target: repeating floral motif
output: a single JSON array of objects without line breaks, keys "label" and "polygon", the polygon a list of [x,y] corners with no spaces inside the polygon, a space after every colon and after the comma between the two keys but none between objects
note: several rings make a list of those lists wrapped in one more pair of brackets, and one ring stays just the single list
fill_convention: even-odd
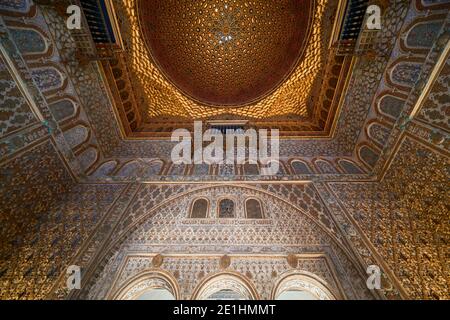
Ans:
[{"label": "repeating floral motif", "polygon": [[0,106],[1,104],[0,113],[0,136],[10,133],[37,121],[35,117],[7,69],[3,61],[0,56]]},{"label": "repeating floral motif", "polygon": [[332,233],[341,242],[341,236],[333,222],[328,211],[321,200],[319,194],[314,186],[310,184],[301,184],[297,185],[293,184],[274,185],[268,184],[256,185],[260,188],[285,199],[291,204],[296,206],[313,217],[313,218],[327,230]]},{"label": "repeating floral motif", "polygon": [[[110,112],[111,106],[108,101],[104,86],[101,82],[100,77],[90,65],[82,66],[71,58],[74,54],[76,45],[71,36],[67,34],[62,19],[54,12],[50,10],[44,12],[53,37],[63,59],[69,61],[67,68],[69,74],[77,89],[79,96],[90,115],[98,139],[106,155],[129,158],[138,157],[154,157],[166,160],[170,158],[170,151],[173,144],[166,141],[125,141],[121,140],[117,130],[116,121]],[[367,108],[380,81],[379,75],[384,72],[388,59],[382,55],[374,60],[365,58],[356,66],[358,77],[351,80],[351,89],[344,105],[342,115],[338,124],[335,139],[322,141],[298,140],[282,140],[280,147],[281,156],[336,156],[340,155],[351,156],[356,142],[357,135],[367,114]],[[385,16],[385,32],[380,34],[380,49],[384,52],[390,52],[403,23],[408,7],[408,3],[400,2],[391,5]]]},{"label": "repeating floral motif", "polygon": [[[329,265],[324,256],[321,256],[308,258],[299,256],[298,260],[298,264],[296,268],[292,268],[288,263],[286,257],[264,257],[253,256],[237,255],[231,257],[231,264],[228,271],[236,272],[249,280],[254,286],[261,299],[271,299],[271,292],[281,277],[289,273],[300,272],[308,272],[315,275],[321,279],[335,292],[339,292],[338,286],[338,282],[333,276]],[[202,281],[209,275],[217,274],[224,271],[220,266],[219,260],[220,256],[202,257],[193,256],[165,256],[163,264],[161,268],[173,275],[180,287],[181,299],[191,299],[194,291]],[[118,289],[129,279],[141,273],[152,269],[152,256],[138,255],[134,254],[127,257],[123,270],[117,274],[117,279],[113,289]],[[102,294],[102,292],[93,290],[92,297],[101,297],[94,294]]]},{"label": "repeating floral motif", "polygon": [[450,99],[449,95],[450,89],[450,58],[448,58],[441,72],[421,110],[418,116],[421,119],[429,123],[448,131],[450,131]]},{"label": "repeating floral motif", "polygon": [[403,144],[398,154],[384,180],[380,183],[331,183],[334,191],[389,266],[393,270],[410,297],[416,299],[446,299],[450,297],[448,282],[449,277],[447,252],[450,232],[448,221],[448,159],[444,156],[433,152],[419,144],[407,139]]},{"label": "repeating floral motif", "polygon": [[[39,88],[38,84],[45,86],[45,84],[50,84],[49,90],[53,91],[46,91],[47,98],[51,92],[55,93],[57,88],[51,88],[51,84],[55,79],[44,76],[41,79],[40,75],[45,75],[48,70],[53,70],[49,73],[56,72],[62,82],[62,76],[56,68],[46,63],[46,59],[42,57],[39,61],[40,63],[38,67],[32,61],[36,58],[25,57],[21,55],[14,42],[9,36],[8,29],[4,19],[0,19],[0,40],[4,49],[4,54],[8,55],[8,66],[14,73],[18,80],[17,86],[20,86],[20,90],[26,93],[27,99],[35,112],[41,123],[37,126],[27,127],[1,142],[7,147],[2,150],[2,155],[12,155],[20,150],[23,150],[33,143],[52,135],[59,151],[64,156],[74,175],[80,175],[80,166],[73,153],[64,138],[61,128],[55,120],[48,106],[45,96]],[[42,24],[42,20],[37,19],[36,23]],[[61,91],[57,94],[61,95]],[[41,24],[38,28],[43,26]]]},{"label": "repeating floral motif", "polygon": [[383,83],[381,75],[385,73],[390,54],[397,56],[398,52],[393,50],[397,40],[397,36],[401,29],[410,4],[406,2],[396,2],[390,4],[383,18],[383,32],[378,35],[377,41],[377,51],[381,53],[379,56],[372,58],[363,57],[355,67],[354,76],[350,81],[349,88],[342,108],[341,115],[338,121],[335,135],[333,140],[327,141],[314,141],[310,140],[300,141],[287,140],[281,143],[279,152],[283,155],[301,155],[306,157],[327,156],[335,157],[339,155],[347,156],[352,155],[361,130],[367,117],[368,106],[371,106],[373,98],[379,88]]},{"label": "repeating floral motif", "polygon": [[[240,108],[227,108],[220,105],[214,108],[206,107],[174,89],[172,84],[167,81],[147,51],[145,41],[141,34],[139,17],[144,11],[144,7],[137,10],[138,0],[126,0],[117,4],[116,12],[122,21],[121,26],[125,44],[128,49],[127,54],[128,62],[127,69],[131,71],[133,82],[138,90],[134,90],[144,103],[139,104],[144,118],[149,118],[160,115],[173,116],[180,118],[202,118],[229,115],[247,118],[263,118],[284,115],[298,118],[307,115],[308,99],[316,99],[309,95],[322,71],[329,52],[326,48],[331,33],[329,28],[323,28],[327,21],[326,17],[331,16],[337,3],[326,0],[316,1],[311,20],[312,30],[302,59],[285,82],[264,99]],[[180,47],[177,51],[184,50],[187,55],[174,59],[174,64],[178,61],[194,60],[190,73],[192,82],[198,82],[199,70],[212,74],[211,82],[219,81],[215,88],[219,93],[227,90],[222,83],[244,83],[250,79],[237,78],[230,72],[239,69],[238,64],[242,63],[241,69],[248,70],[255,65],[253,75],[257,74],[268,60],[257,48],[265,50],[273,44],[270,35],[278,33],[281,24],[279,14],[276,9],[270,7],[270,2],[254,2],[250,11],[245,4],[235,3],[232,12],[239,11],[243,14],[231,14],[239,23],[241,43],[246,43],[247,47],[239,56],[231,54],[233,50],[227,51],[233,42],[223,50],[206,39],[216,32],[207,32],[191,44]],[[179,1],[175,5],[191,12],[191,16],[179,20],[183,28],[183,36],[172,35],[172,46],[179,41],[184,42],[183,38],[191,29],[195,38],[208,23],[212,26],[205,28],[217,28],[212,7],[217,6],[214,10],[222,10],[223,6],[211,2],[207,5],[202,0],[195,3]],[[201,56],[205,58],[215,56],[207,65],[216,65],[215,71],[208,70],[203,62],[199,64],[196,60]],[[213,75],[225,64],[225,58],[233,62],[228,65],[218,78]],[[208,54],[199,53],[195,58],[188,54],[194,52],[199,48],[209,52]],[[286,34],[277,34],[280,47]],[[245,61],[246,54],[253,51],[251,61]],[[260,14],[261,9],[270,12],[270,16]],[[260,44],[258,38],[269,37],[266,41]],[[200,7],[202,13],[195,19]],[[220,13],[228,16],[227,9]],[[266,82],[275,76],[266,77]],[[172,24],[166,24],[167,30]],[[144,106],[155,106],[150,109]],[[251,35],[249,35],[247,30],[251,30]],[[200,39],[205,39],[203,44]],[[203,21],[197,25],[197,21]],[[257,33],[261,32],[261,37]]]},{"label": "repeating floral motif", "polygon": [[[0,252],[0,281],[1,285],[0,298],[4,299],[39,298],[46,294],[40,290],[48,287],[54,276],[58,274],[58,262],[47,260],[58,255],[58,251],[53,251],[52,244],[57,238],[61,239],[64,234],[59,230],[52,231],[51,226],[57,226],[56,222],[59,218],[60,227],[62,225],[60,213],[56,211],[59,196],[65,194],[73,183],[63,165],[58,159],[55,149],[49,142],[28,151],[25,155],[0,167],[0,209],[1,230],[0,237],[1,241]],[[47,214],[52,212],[53,216]]]},{"label": "repeating floral motif", "polygon": [[[149,258],[133,257],[144,252],[164,253],[166,249],[180,253],[192,252],[194,257],[167,257],[162,266],[181,283],[184,297],[189,297],[197,283],[209,274],[221,271],[217,255],[229,252],[254,252],[266,255],[270,259],[232,258],[230,267],[254,282],[262,297],[267,297],[276,279],[290,268],[285,258],[276,258],[280,255],[323,252],[330,260],[338,275],[336,281],[324,259],[299,259],[298,269],[313,272],[335,288],[340,285],[348,298],[372,298],[365,285],[365,274],[352,255],[354,250],[369,263],[371,254],[356,235],[360,229],[392,271],[410,298],[448,298],[448,210],[446,206],[448,183],[448,157],[408,139],[400,148],[385,179],[380,182],[347,182],[330,184],[337,197],[356,223],[336,225],[337,213],[327,208],[337,204],[320,200],[327,191],[314,184],[257,184],[249,187],[225,185],[207,188],[197,184],[112,184],[76,184],[60,157],[59,152],[66,154],[61,142],[55,147],[49,138],[30,130],[23,137],[35,136],[33,148],[1,160],[0,203],[1,212],[0,297],[20,299],[44,298],[51,294],[61,299],[69,294],[64,288],[64,270],[72,260],[86,268],[88,282],[80,297],[104,297],[117,275],[118,285],[133,275],[151,266]],[[85,171],[99,165],[93,176],[108,177],[123,164],[139,158],[139,174],[157,175],[164,165],[151,159],[169,160],[172,143],[164,141],[126,141],[121,139],[104,84],[96,67],[73,59],[76,55],[75,41],[67,31],[64,19],[51,9],[43,9],[26,23],[44,23],[40,13],[44,12],[49,33],[58,52],[52,59],[63,64],[74,86],[72,94],[80,99],[80,110],[90,115],[86,119],[101,148],[89,147],[76,154]],[[384,18],[384,29],[378,40],[380,57],[362,57],[357,64],[333,140],[283,140],[281,150],[284,165],[292,156],[317,157],[352,157],[375,93],[386,88],[382,79],[392,50],[394,59],[402,53],[394,46],[405,19],[414,19],[413,3],[397,2],[390,5]],[[5,135],[28,126],[35,120],[4,64],[0,62],[0,134]],[[448,131],[448,60],[417,118],[429,125]],[[42,92],[60,87],[64,78],[55,68],[43,72],[36,68],[25,80],[35,79]],[[211,200],[210,219],[188,219],[188,210],[193,199],[201,196]],[[263,199],[262,204],[267,217],[252,222],[245,218],[244,201],[248,196]],[[418,93],[414,91],[408,98],[408,102],[382,99],[380,109],[397,119],[405,106],[407,112]],[[226,195],[236,200],[236,218],[217,220],[217,200]],[[397,70],[397,81],[415,82],[415,90],[420,90],[421,77],[417,78],[417,69]],[[4,0],[0,7],[22,12],[28,12],[30,1]],[[61,122],[75,113],[75,105],[53,108],[56,121]],[[25,52],[42,48],[42,42],[24,43],[22,34],[16,35],[15,44]],[[237,180],[237,167],[218,169],[224,179]],[[428,74],[438,57],[432,50],[421,70]],[[384,146],[397,139],[379,132],[372,132],[377,141]],[[369,166],[381,165],[377,154],[369,151],[365,158]],[[19,72],[25,74],[26,67],[19,54],[13,53]],[[122,275],[115,273],[129,255],[133,256]],[[84,134],[76,134],[67,147],[76,146]],[[355,180],[355,176],[329,176],[339,181]],[[211,168],[202,167],[194,176],[205,175]],[[170,172],[180,175],[191,168],[183,167]],[[340,228],[351,235],[349,243],[344,240]],[[48,119],[42,100],[35,100]],[[30,86],[33,97],[38,97],[40,91]],[[124,175],[132,176],[137,174],[128,168]],[[199,251],[206,254],[201,257],[195,256]],[[420,135],[409,129],[408,134]],[[437,45],[443,40],[437,35]],[[304,179],[301,175],[290,178]],[[60,142],[62,134],[54,140]]]},{"label": "repeating floral motif", "polygon": [[[418,51],[414,49],[408,50],[410,61],[421,61],[422,66],[419,78],[411,88],[395,85],[391,89],[394,93],[398,90],[400,95],[405,101],[401,115],[395,124],[394,129],[388,140],[383,147],[379,156],[380,160],[376,164],[373,170],[374,175],[378,174],[382,175],[385,168],[406,132],[410,135],[414,136],[426,143],[431,143],[437,152],[444,151],[448,151],[449,141],[447,135],[442,133],[435,127],[423,124],[417,117],[417,110],[419,99],[427,88],[427,83],[431,83],[436,68],[443,67],[441,63],[447,52],[449,21],[445,19],[444,24],[439,33],[436,40],[431,48],[426,50]],[[428,10],[422,8],[421,16],[417,19],[421,21],[428,18]],[[441,8],[441,13],[448,14],[448,5],[436,6],[436,8]],[[409,58],[400,57],[397,61],[404,61]],[[429,19],[434,22],[434,17]],[[416,4],[420,7],[419,2],[416,2]],[[417,62],[412,63],[417,64]]]},{"label": "repeating floral motif", "polygon": [[0,239],[1,243],[0,252],[0,299],[41,299],[46,297],[59,275],[64,274],[70,260],[77,252],[106,211],[107,206],[112,203],[122,187],[113,185],[101,185],[85,186],[75,184],[60,160],[54,146],[47,142],[29,151],[22,156],[1,167],[0,191],[1,197],[0,203],[1,213],[0,218],[1,226]]}]

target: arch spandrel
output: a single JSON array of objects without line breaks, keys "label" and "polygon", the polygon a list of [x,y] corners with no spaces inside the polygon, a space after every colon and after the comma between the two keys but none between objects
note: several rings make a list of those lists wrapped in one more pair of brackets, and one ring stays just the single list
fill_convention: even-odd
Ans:
[{"label": "arch spandrel", "polygon": [[[342,268],[340,258],[346,254],[338,239],[324,226],[312,216],[286,201],[266,192],[249,187],[226,185],[201,188],[182,194],[150,210],[122,235],[121,240],[111,243],[110,258],[103,274],[96,280],[90,293],[90,298],[101,298],[104,293],[96,292],[96,288],[103,288],[113,281],[119,288],[128,277],[116,274],[117,270],[123,267],[128,255],[139,255],[151,252],[178,257],[165,260],[160,267],[162,270],[171,269],[172,275],[188,271],[173,270],[171,264],[181,260],[186,264],[194,263],[202,265],[209,265],[210,269],[206,268],[201,275],[197,274],[196,282],[217,272],[218,262],[212,262],[208,259],[218,260],[217,256],[229,252],[244,254],[245,259],[232,258],[229,266],[225,266],[226,270],[232,272],[237,268],[243,268],[242,264],[247,265],[246,260],[257,252],[269,260],[287,255],[286,248],[292,247],[303,253],[325,254],[335,264],[332,268]],[[189,218],[190,205],[195,198],[206,198],[212,203],[211,211],[216,211],[217,199],[227,196],[235,201],[236,218],[222,219],[215,217],[194,221]],[[245,218],[245,200],[249,198],[265,199],[266,216],[262,220]],[[281,259],[283,268],[280,273],[290,267],[285,257]],[[186,289],[184,298],[191,298],[194,288]],[[142,257],[141,271],[148,267],[148,260]],[[267,286],[258,288],[267,296],[270,291]],[[189,253],[190,257],[182,258],[185,253]],[[249,270],[245,276],[252,277]],[[336,281],[348,281],[344,278]],[[255,260],[260,259],[256,253]],[[304,262],[307,267],[310,262]],[[109,276],[109,270],[114,274]]]}]

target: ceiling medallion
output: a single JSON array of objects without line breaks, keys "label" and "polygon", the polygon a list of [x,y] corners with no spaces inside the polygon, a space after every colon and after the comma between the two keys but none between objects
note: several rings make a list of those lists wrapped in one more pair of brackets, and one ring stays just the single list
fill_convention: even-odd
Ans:
[{"label": "ceiling medallion", "polygon": [[201,104],[219,106],[243,106],[260,100],[278,88],[296,67],[302,56],[308,39],[312,14],[312,0],[200,0],[196,1],[186,0],[139,0],[139,17],[142,30],[148,50],[154,62],[167,79],[186,95]]}]

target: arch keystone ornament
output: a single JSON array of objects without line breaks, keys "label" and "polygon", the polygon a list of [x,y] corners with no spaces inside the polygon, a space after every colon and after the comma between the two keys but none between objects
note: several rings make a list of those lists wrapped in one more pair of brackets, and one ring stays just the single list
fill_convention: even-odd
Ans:
[{"label": "arch keystone ornament", "polygon": [[157,268],[161,267],[164,261],[164,259],[162,255],[158,254],[159,255],[154,256],[152,260],[152,265],[156,268]]},{"label": "arch keystone ornament", "polygon": [[301,271],[301,272],[296,271],[294,272],[289,272],[283,275],[276,284],[273,289],[271,298],[274,300],[278,299],[284,292],[295,291],[304,291],[309,293],[317,300],[333,300],[342,298],[341,294],[333,291],[329,288],[327,283],[322,279],[313,274],[306,272]]},{"label": "arch keystone ornament", "polygon": [[219,263],[221,269],[224,270],[228,268],[231,264],[231,258],[227,255],[225,255],[221,257]]},{"label": "arch keystone ornament", "polygon": [[298,260],[297,256],[293,254],[289,254],[287,257],[287,261],[290,267],[293,267],[291,268],[296,269],[298,266]]}]

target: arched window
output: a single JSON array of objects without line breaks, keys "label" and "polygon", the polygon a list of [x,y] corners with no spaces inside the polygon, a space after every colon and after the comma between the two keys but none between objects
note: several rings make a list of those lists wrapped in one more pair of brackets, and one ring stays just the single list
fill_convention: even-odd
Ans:
[{"label": "arched window", "polygon": [[259,200],[253,199],[248,199],[245,203],[246,217],[249,219],[262,219],[263,215],[261,203]]},{"label": "arched window", "polygon": [[335,296],[331,292],[324,283],[326,283],[314,275],[302,272],[298,273],[292,274],[281,279],[276,286],[273,292],[273,299],[278,300],[334,300]]},{"label": "arched window", "polygon": [[318,298],[311,293],[311,292],[303,290],[289,290],[282,292],[277,298],[277,300],[318,300]]},{"label": "arched window", "polygon": [[191,210],[190,216],[191,218],[200,219],[207,218],[208,214],[208,201],[205,199],[196,199],[193,203]]},{"label": "arched window", "polygon": [[194,292],[193,297],[196,300],[254,300],[258,299],[256,291],[250,281],[244,277],[239,275],[225,273],[223,274],[215,275],[207,279],[202,283],[198,287]]},{"label": "arched window", "polygon": [[204,300],[246,300],[246,298],[242,293],[229,289],[223,289],[213,293]]},{"label": "arched window", "polygon": [[141,293],[140,295],[135,298],[135,300],[175,300],[175,298],[172,293],[168,290],[163,288],[153,288],[148,290]]},{"label": "arched window", "polygon": [[168,274],[161,272],[148,272],[150,273],[145,273],[133,278],[129,281],[117,292],[112,297],[113,299],[120,300],[175,300],[179,298],[179,289],[175,279]]},{"label": "arched window", "polygon": [[235,216],[235,205],[233,201],[229,199],[224,199],[219,202],[219,218],[234,218]]},{"label": "arched window", "polygon": [[296,175],[297,174],[310,174],[312,173],[310,169],[307,164],[302,161],[296,160],[292,162],[291,165]]}]

